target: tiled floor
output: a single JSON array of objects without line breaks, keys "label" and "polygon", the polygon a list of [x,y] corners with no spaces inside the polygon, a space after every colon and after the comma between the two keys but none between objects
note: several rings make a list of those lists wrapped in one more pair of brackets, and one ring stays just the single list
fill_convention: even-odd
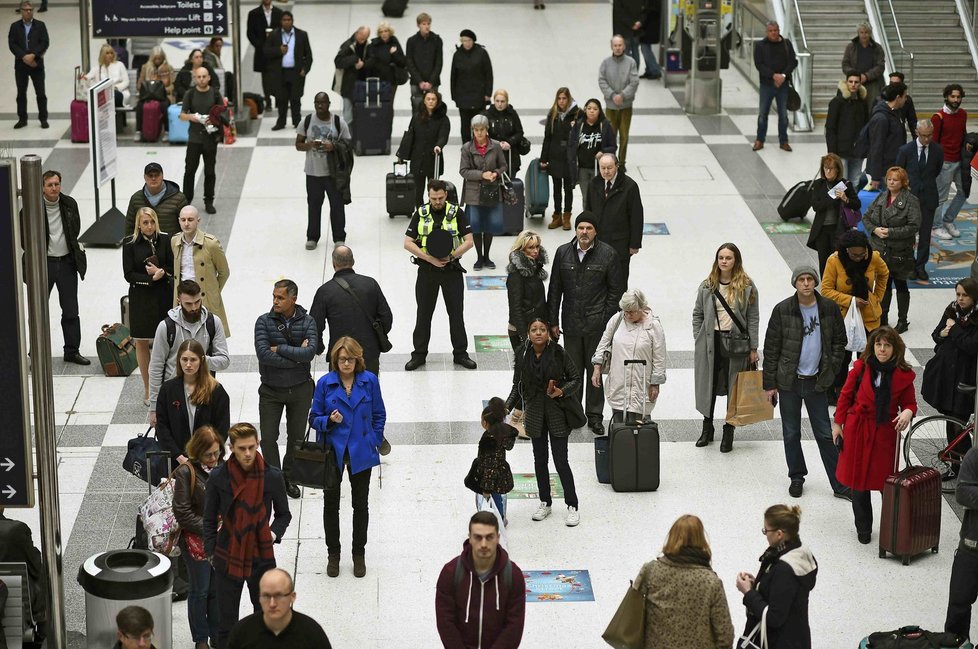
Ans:
[{"label": "tiled floor", "polygon": [[[639,181],[649,222],[665,223],[670,235],[645,237],[643,251],[632,260],[633,285],[645,289],[666,331],[671,367],[654,415],[662,431],[662,485],[656,493],[617,494],[595,481],[589,432],[573,434],[570,454],[580,493],[582,524],[568,530],[559,514],[540,524],[529,521],[533,501],[511,501],[509,541],[512,557],[523,569],[589,569],[595,602],[529,605],[523,647],[602,647],[601,632],[641,564],[657,555],[671,522],[682,512],[697,513],[705,522],[738,632],[745,619],[733,581],[737,570],[755,570],[764,541],[757,532],[766,506],[789,500],[778,420],[739,430],[733,454],[693,447],[700,421],[693,405],[691,308],[695,288],[709,270],[714,250],[724,241],[736,241],[760,292],[763,323],[775,303],[790,294],[790,266],[815,259],[801,235],[766,235],[758,223],[779,220],[774,209],[787,187],[814,174],[824,148],[820,133],[792,135],[793,154],[771,147],[751,153],[757,96],[735,70],[723,72],[725,112],[719,116],[686,117],[673,90],[643,79],[638,93],[628,164],[629,174]],[[477,372],[452,369],[445,313],[435,312],[430,362],[412,375],[402,370],[411,346],[414,270],[401,246],[406,219],[388,219],[383,209],[383,179],[391,158],[359,158],[347,219],[358,272],[378,278],[394,310],[393,352],[383,360],[382,384],[388,411],[388,436],[396,447],[372,479],[368,578],[355,580],[346,555],[340,579],[326,579],[320,493],[308,492],[294,505],[295,517],[277,556],[282,566],[297,571],[298,609],[317,616],[337,648],[436,647],[432,590],[439,570],[459,550],[474,503],[461,482],[476,448],[482,399],[509,391],[508,355],[481,351]],[[269,308],[272,282],[286,276],[298,281],[302,305],[332,272],[328,259],[331,236],[314,253],[303,250],[305,214],[303,163],[289,131],[272,133],[269,119],[218,154],[218,215],[205,218],[203,227],[223,240],[233,274],[223,294],[234,335],[228,340],[234,363],[220,378],[232,397],[232,420],[256,421],[258,376],[250,331],[255,318]],[[121,470],[126,441],[146,428],[139,377],[109,379],[56,359],[54,363],[67,620],[74,646],[84,646],[84,601],[74,577],[82,561],[93,553],[125,546],[132,535],[135,508],[146,488]],[[815,648],[853,647],[865,633],[912,623],[940,630],[959,519],[945,505],[940,553],[904,567],[855,542],[848,503],[832,498],[808,430],[804,447],[813,463],[803,500],[802,536],[821,564],[810,606]],[[404,19],[392,20],[402,42],[413,32],[413,14],[427,9],[446,42],[447,62],[459,28],[472,27],[493,58],[497,87],[507,88],[537,154],[542,138],[541,124],[558,86],[569,85],[579,104],[597,95],[596,66],[607,53],[607,39],[590,28],[611,21],[607,4],[550,4],[544,13],[522,4],[415,5]],[[47,62],[52,129],[13,130],[12,97],[0,117],[0,140],[11,155],[41,154],[47,167],[62,170],[64,190],[80,202],[84,227],[94,220],[94,197],[87,148],[67,139],[71,70],[78,50],[77,9],[55,3],[44,18],[55,42]],[[374,25],[382,19],[375,5],[304,3],[295,6],[296,25],[311,31],[315,63],[307,80],[304,108],[310,110],[314,91],[331,86],[335,48],[361,23]],[[117,320],[117,300],[126,290],[116,249],[89,249],[89,275],[80,288],[85,354],[92,358],[99,325]],[[121,204],[141,185],[140,169],[149,161],[161,162],[169,179],[182,180],[184,148],[121,141],[118,185]],[[952,298],[950,291],[914,291],[910,330],[905,337],[918,367],[930,356],[930,320]],[[469,290],[465,298],[468,336],[506,334],[506,293]],[[190,646],[185,604],[174,605],[173,633],[179,646]],[[395,142],[409,122],[408,93],[402,89],[396,98]],[[515,471],[532,471],[531,449],[522,441],[509,457]],[[571,238],[532,220],[550,251]],[[453,136],[447,152],[449,169],[458,161],[457,111],[451,110]],[[52,298],[52,347],[62,348],[57,300]],[[181,61],[195,42],[166,43],[171,60]],[[502,262],[513,238],[499,236],[492,256]],[[30,523],[38,536],[37,511],[11,512]],[[345,493],[342,522],[349,535],[349,500]],[[0,68],[0,81],[13,88],[12,72]],[[250,70],[243,81],[247,90],[256,89]]]}]

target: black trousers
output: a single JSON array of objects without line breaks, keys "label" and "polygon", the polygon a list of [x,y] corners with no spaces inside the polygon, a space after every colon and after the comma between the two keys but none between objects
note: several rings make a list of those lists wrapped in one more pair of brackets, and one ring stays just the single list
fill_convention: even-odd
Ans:
[{"label": "black trousers", "polygon": [[840,233],[838,224],[833,224],[829,225],[825,225],[820,229],[813,242],[817,253],[819,265],[819,270],[820,276],[824,276],[825,268],[828,259],[832,253],[836,251],[836,243]]},{"label": "black trousers", "polygon": [[345,207],[342,195],[332,177],[328,176],[323,177],[306,175],[307,204],[308,210],[306,240],[318,242],[321,236],[322,211],[324,200],[328,198],[330,209],[330,222],[334,241],[346,241],[345,223]]},{"label": "black trousers", "polygon": [[604,402],[603,381],[601,387],[595,388],[590,380],[592,365],[591,360],[599,342],[603,332],[593,334],[573,335],[564,332],[563,337],[565,351],[572,361],[577,372],[582,381],[583,395],[579,394],[578,398],[584,397],[584,407],[589,427],[603,422],[603,408]]},{"label": "black trousers", "polygon": [[[705,418],[712,422],[715,405],[721,379],[726,382],[729,375],[729,358],[722,354],[723,344],[721,338],[721,331],[714,331],[714,358],[712,382],[710,405],[710,416]],[[729,394],[733,386],[728,385],[726,393]]]},{"label": "black trousers", "polygon": [[[349,477],[351,488],[353,515],[352,556],[364,556],[368,530],[369,516],[368,501],[370,481],[372,469],[367,469],[352,475],[348,462],[349,457],[348,452],[345,458],[344,468]],[[341,491],[339,485],[336,489],[324,491],[324,511],[323,518],[326,543],[329,555],[339,555],[341,551],[341,534],[339,520],[339,508]],[[341,480],[344,472],[341,471]]]},{"label": "black trousers", "polygon": [[567,506],[578,507],[578,503],[573,474],[568,461],[568,446],[569,436],[555,436],[550,433],[545,423],[540,436],[531,440],[534,459],[534,467],[540,501],[552,507],[552,501],[549,472],[549,460],[548,445],[554,459],[554,464],[564,492],[564,501]]},{"label": "black trousers", "polygon": [[278,113],[277,125],[285,126],[289,106],[291,105],[292,126],[298,126],[301,117],[300,110],[300,104],[304,89],[305,77],[299,75],[295,68],[286,68],[282,70],[279,86],[276,93],[276,101]]},{"label": "black trousers", "polygon": [[906,280],[894,279],[891,275],[888,281],[884,296],[881,302],[882,316],[882,324],[887,324],[888,317],[894,285],[897,293],[906,293],[909,297],[909,288]]},{"label": "black trousers", "polygon": [[[568,178],[552,177],[552,181],[554,201],[554,208],[555,212],[573,212],[574,182]],[[587,197],[585,194],[584,199],[586,204]],[[563,209],[561,207],[562,203]]]},{"label": "black trousers", "polygon": [[251,576],[244,581],[239,581],[228,576],[226,570],[218,569],[214,570],[219,617],[217,643],[218,649],[226,649],[230,632],[239,619],[240,600],[243,588],[247,583],[250,599],[255,613],[261,612],[259,597],[260,593],[259,582],[264,573],[275,567],[275,561],[254,564]]},{"label": "black trousers", "polygon": [[925,270],[926,264],[929,259],[930,254],[931,234],[936,210],[936,206],[926,205],[921,204],[921,220],[918,232],[918,241],[916,249],[915,267],[918,271]]},{"label": "black trousers", "polygon": [[628,285],[631,255],[627,243],[621,245],[617,242],[607,242],[614,248],[617,253],[623,280],[623,284],[627,289]]},{"label": "black trousers", "polygon": [[[314,382],[310,379],[303,383],[290,387],[273,387],[262,383],[258,388],[259,400],[258,404],[261,436],[260,444],[263,457],[268,464],[282,469],[286,481],[290,481],[293,459],[293,447],[304,438],[306,432],[309,410],[315,387]],[[287,443],[284,461],[280,460],[278,444],[279,432],[283,411],[286,416]]]},{"label": "black trousers", "polygon": [[265,99],[266,104],[266,108],[270,109],[272,105],[272,99],[277,97],[274,75],[266,69],[261,72],[262,93]]},{"label": "black trousers", "polygon": [[944,630],[965,637],[970,636],[971,626],[971,609],[978,598],[978,551],[960,545],[955,554],[950,576],[948,605]]},{"label": "black trousers", "polygon": [[437,301],[439,290],[442,293],[449,319],[450,336],[453,348],[454,358],[467,357],[467,336],[464,323],[463,309],[464,301],[464,282],[462,273],[455,270],[440,270],[439,269],[419,267],[416,283],[417,318],[413,336],[413,346],[412,358],[423,358],[427,356],[431,332],[431,321]]},{"label": "black trousers", "polygon": [[472,139],[471,130],[471,122],[472,118],[481,113],[485,108],[475,108],[471,109],[463,108],[459,108],[461,135],[463,144],[468,142]]},{"label": "black trousers", "polygon": [[415,202],[415,206],[421,206],[425,204],[427,184],[429,180],[440,177],[444,170],[444,166],[443,157],[439,156],[437,167],[432,159],[425,156],[423,160],[413,161],[410,166],[410,172],[414,178]]},{"label": "black trousers", "polygon": [[57,286],[62,314],[61,321],[64,339],[64,355],[71,355],[79,352],[81,337],[78,297],[78,272],[73,258],[70,253],[63,257],[47,257],[49,296],[53,287]]},{"label": "black trousers", "polygon": [[216,179],[215,167],[216,163],[217,141],[215,137],[206,136],[203,142],[188,142],[185,163],[185,172],[183,182],[183,192],[187,199],[188,204],[193,202],[196,175],[200,162],[200,158],[203,157],[204,167],[204,203],[212,203],[214,199]]},{"label": "black trousers", "polygon": [[857,533],[871,533],[873,526],[873,510],[871,496],[871,491],[858,491],[853,489],[851,492],[852,498],[852,508],[854,516],[854,520]]},{"label": "black trousers", "polygon": [[48,120],[47,99],[45,91],[45,70],[42,63],[35,67],[28,66],[18,59],[15,63],[16,102],[18,121],[27,121],[27,95],[28,79],[32,82],[35,90],[38,109],[39,120],[44,121]]}]

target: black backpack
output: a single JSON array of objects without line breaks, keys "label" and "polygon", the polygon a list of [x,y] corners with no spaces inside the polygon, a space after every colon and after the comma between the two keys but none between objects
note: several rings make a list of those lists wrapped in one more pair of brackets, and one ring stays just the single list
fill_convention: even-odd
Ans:
[{"label": "black backpack", "polygon": [[869,140],[869,135],[870,127],[872,123],[872,119],[869,119],[860,130],[853,144],[852,153],[853,157],[858,158],[866,158],[868,157],[870,145]]},{"label": "black backpack", "polygon": [[[208,312],[205,322],[205,326],[208,336],[208,344],[205,352],[207,356],[213,356],[213,342],[216,330],[216,326],[213,313]],[[167,344],[169,349],[171,349],[175,340],[176,330],[176,322],[168,316],[164,320],[167,330]],[[166,362],[164,362],[162,372],[161,383],[166,380]],[[211,371],[212,376],[216,373]]]}]

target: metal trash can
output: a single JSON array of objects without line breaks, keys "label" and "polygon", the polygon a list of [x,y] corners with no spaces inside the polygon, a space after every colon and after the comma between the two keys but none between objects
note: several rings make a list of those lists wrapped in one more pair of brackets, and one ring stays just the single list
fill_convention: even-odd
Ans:
[{"label": "metal trash can", "polygon": [[154,636],[153,645],[158,649],[172,649],[172,606],[171,595],[173,578],[170,559],[162,554],[138,549],[126,549],[106,552],[91,556],[79,569],[77,580],[85,591],[87,644],[90,649],[113,647],[117,639],[116,614],[129,605],[138,605],[148,610],[154,619]]}]

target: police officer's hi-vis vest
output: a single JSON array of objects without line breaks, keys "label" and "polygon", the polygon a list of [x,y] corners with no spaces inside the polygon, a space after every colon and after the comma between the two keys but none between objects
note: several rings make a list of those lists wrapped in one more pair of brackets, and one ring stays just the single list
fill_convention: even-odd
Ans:
[{"label": "police officer's hi-vis vest", "polygon": [[[446,213],[441,225],[441,229],[448,231],[452,236],[453,245],[452,249],[453,253],[461,244],[457,222],[457,215],[460,208],[456,205],[450,203],[446,203]],[[431,214],[431,209],[430,204],[425,204],[419,210],[419,219],[418,228],[420,243],[420,248],[427,253],[426,244],[428,235],[434,230],[434,219]]]}]

